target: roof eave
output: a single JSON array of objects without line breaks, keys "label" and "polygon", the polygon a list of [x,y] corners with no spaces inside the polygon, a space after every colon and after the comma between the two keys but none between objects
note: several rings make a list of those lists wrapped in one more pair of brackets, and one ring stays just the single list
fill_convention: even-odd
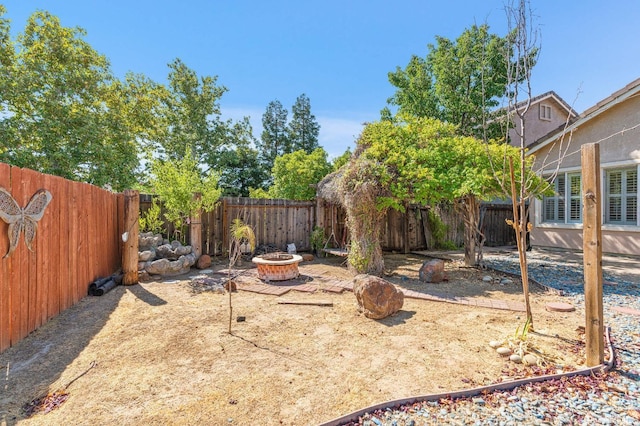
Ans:
[{"label": "roof eave", "polygon": [[629,84],[622,89],[615,92],[595,105],[589,108],[573,122],[560,131],[556,131],[530,145],[529,154],[532,154],[548,145],[550,143],[556,140],[564,133],[570,133],[581,125],[596,117],[622,102],[640,93],[640,79],[638,79]]}]

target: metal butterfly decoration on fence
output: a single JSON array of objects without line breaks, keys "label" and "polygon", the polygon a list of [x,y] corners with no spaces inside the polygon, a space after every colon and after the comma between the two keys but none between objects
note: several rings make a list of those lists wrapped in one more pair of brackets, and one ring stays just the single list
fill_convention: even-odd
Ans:
[{"label": "metal butterfly decoration on fence", "polygon": [[7,258],[14,251],[17,246],[21,232],[24,230],[25,242],[29,250],[33,251],[31,244],[35,238],[37,227],[37,222],[43,217],[45,209],[53,197],[50,192],[44,189],[38,190],[32,197],[25,208],[21,208],[19,205],[8,191],[0,186],[0,218],[5,222],[9,224],[8,233],[10,244],[8,251],[3,258]]}]

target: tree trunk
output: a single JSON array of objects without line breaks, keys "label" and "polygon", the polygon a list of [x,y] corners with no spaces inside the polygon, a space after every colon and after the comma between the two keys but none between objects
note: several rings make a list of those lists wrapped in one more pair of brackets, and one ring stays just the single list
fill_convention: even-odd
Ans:
[{"label": "tree trunk", "polygon": [[351,239],[348,258],[348,268],[350,272],[360,274],[367,274],[381,276],[384,269],[384,263],[382,250],[380,241],[383,219],[387,210],[378,211],[375,206],[362,205],[354,209],[347,208],[347,218]]},{"label": "tree trunk", "polygon": [[533,330],[533,321],[531,307],[529,297],[529,288],[528,271],[526,253],[526,245],[527,225],[525,222],[527,215],[525,201],[523,198],[518,201],[518,196],[516,190],[516,186],[513,159],[509,158],[513,211],[514,217],[512,225],[516,233],[516,239],[520,265],[521,274],[521,278],[525,303],[527,319],[531,330]]},{"label": "tree trunk", "polygon": [[477,266],[476,256],[478,237],[478,230],[480,214],[479,213],[479,203],[475,195],[470,194],[462,197],[463,218],[465,227],[464,234],[464,250],[465,254],[464,258],[465,266]]}]

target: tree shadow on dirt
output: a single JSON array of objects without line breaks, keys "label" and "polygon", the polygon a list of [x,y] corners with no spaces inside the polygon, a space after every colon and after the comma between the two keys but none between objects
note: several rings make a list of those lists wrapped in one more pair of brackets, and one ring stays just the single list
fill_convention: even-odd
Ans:
[{"label": "tree shadow on dirt", "polygon": [[[93,360],[86,365],[77,366],[78,371],[69,371],[65,376],[65,380],[60,380],[66,370],[102,329],[117,306],[125,290],[123,286],[119,286],[101,297],[88,296],[55,317],[15,345],[0,354],[0,424],[14,425],[28,417],[22,408],[32,401],[54,391],[68,387],[73,380],[87,370]],[[74,393],[72,384],[67,392]]]}]

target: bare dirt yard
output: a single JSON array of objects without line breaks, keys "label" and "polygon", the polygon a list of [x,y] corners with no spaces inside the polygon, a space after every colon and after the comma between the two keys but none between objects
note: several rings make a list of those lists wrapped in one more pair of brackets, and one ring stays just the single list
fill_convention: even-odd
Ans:
[{"label": "bare dirt yard", "polygon": [[[584,349],[577,329],[584,323],[584,312],[558,313],[545,310],[546,303],[560,301],[561,297],[533,286],[531,297],[536,332],[527,334],[527,342],[549,358],[540,368],[511,363],[488,345],[489,341],[509,338],[524,327],[525,314],[520,312],[408,298],[399,314],[382,320],[370,320],[358,312],[355,296],[349,290],[339,293],[324,291],[322,287],[352,280],[341,258],[331,257],[300,264],[301,279],[318,289],[314,292],[290,291],[280,297],[242,290],[243,286],[259,283],[250,262],[243,262],[247,271],[238,279],[240,291],[233,293],[232,334],[228,334],[229,295],[195,290],[190,278],[200,273],[127,287],[118,287],[101,297],[87,297],[0,355],[0,424],[49,425],[85,425],[123,424],[299,425],[318,424],[385,400],[465,389],[561,368],[567,371],[583,365]],[[387,279],[399,286],[424,293],[523,303],[520,281],[499,285],[502,274],[461,267],[455,262],[446,263],[448,281],[429,285],[418,280],[418,271],[425,258],[417,255],[386,255]],[[45,400],[50,406],[64,400],[57,409],[27,416],[24,405],[55,390],[61,392]],[[226,267],[221,259],[210,276],[224,279],[216,272]],[[286,304],[280,302],[322,303],[330,306]],[[482,280],[488,274],[495,278],[491,283]]]}]

